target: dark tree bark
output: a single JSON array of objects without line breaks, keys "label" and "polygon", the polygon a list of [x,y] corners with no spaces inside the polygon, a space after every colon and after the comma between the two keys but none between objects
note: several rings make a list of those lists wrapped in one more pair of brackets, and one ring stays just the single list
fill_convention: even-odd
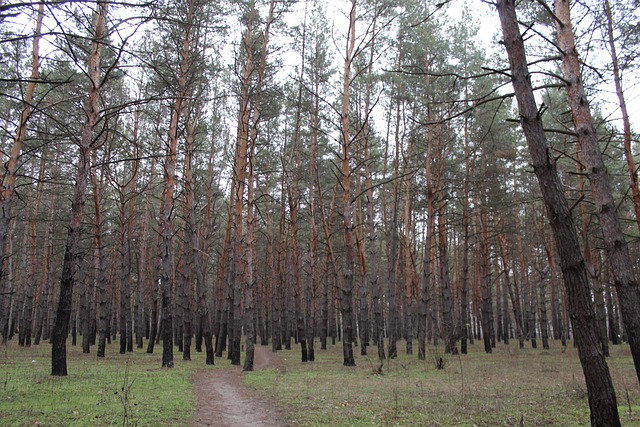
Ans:
[{"label": "dark tree bark", "polygon": [[159,234],[155,249],[156,261],[152,264],[155,268],[151,269],[151,277],[152,285],[150,291],[151,306],[150,309],[150,329],[149,338],[146,351],[149,355],[153,353],[158,336],[158,326],[159,322],[158,303],[160,287],[159,280],[160,282],[160,267],[159,263],[161,259],[161,250],[162,238]]},{"label": "dark tree bark", "polygon": [[[47,206],[48,210],[47,221],[44,232],[43,245],[43,252],[41,266],[42,272],[39,285],[35,323],[34,330],[35,336],[33,344],[38,345],[44,333],[44,339],[48,339],[48,324],[47,317],[49,309],[49,299],[53,291],[53,264],[52,260],[53,256],[53,221],[57,205],[58,192],[54,191]],[[56,169],[59,159],[59,151],[54,162]]]},{"label": "dark tree bark", "polygon": [[243,240],[243,217],[244,195],[246,184],[247,160],[251,119],[251,107],[250,96],[251,82],[255,69],[253,54],[253,38],[255,11],[250,11],[248,14],[243,43],[245,50],[244,67],[240,83],[240,93],[238,117],[238,125],[236,139],[236,154],[233,167],[234,187],[233,202],[234,206],[233,219],[233,270],[232,307],[230,335],[230,347],[228,355],[233,365],[241,365],[241,349],[242,319],[241,302],[245,271],[246,260],[244,255]]},{"label": "dark tree bark", "polygon": [[[195,195],[195,191],[193,183],[193,171],[192,166],[195,140],[195,127],[192,119],[188,121],[187,128],[187,146],[185,164],[185,175],[184,179],[186,199],[185,251],[189,271],[195,284],[195,291],[197,335],[201,336],[204,341],[206,354],[205,365],[214,365],[214,354],[209,306],[207,302],[207,292],[205,280],[206,267],[202,260],[202,251],[200,243],[200,237],[198,232]],[[208,195],[207,209],[212,202],[212,196]],[[190,325],[185,325],[185,335],[190,332]],[[196,351],[200,351],[198,344],[200,340],[196,339]],[[207,218],[205,222],[209,224],[211,219]]]},{"label": "dark tree bark", "polygon": [[546,294],[547,280],[548,275],[546,271],[542,268],[542,261],[539,261],[539,267],[540,275],[538,287],[539,297],[540,321],[540,327],[543,349],[549,350],[549,342],[548,323]]},{"label": "dark tree bark", "polygon": [[[551,284],[551,319],[552,335],[553,339],[558,340],[562,339],[563,335],[562,312],[560,304],[560,299],[556,259],[552,251],[551,243],[547,240],[544,213],[541,216],[541,223],[540,234],[542,243],[545,251]],[[545,211],[545,207],[543,203],[542,209]]]},{"label": "dark tree bark", "polygon": [[[254,186],[255,188],[254,163],[251,159],[248,166],[247,187],[247,221],[246,244],[246,255],[247,263],[246,282],[244,288],[245,343],[245,360],[243,366],[243,371],[253,371],[255,351],[256,333],[255,323],[256,309],[256,263],[255,211]],[[255,154],[255,139],[253,136],[250,141],[249,156],[252,160]]]},{"label": "dark tree bark", "polygon": [[[388,285],[387,302],[388,306],[387,323],[388,345],[387,353],[389,358],[393,359],[397,357],[398,325],[398,310],[397,303],[399,250],[398,249],[398,214],[400,173],[399,169],[400,155],[400,117],[401,103],[400,99],[395,99],[396,104],[395,119],[396,119],[394,168],[393,179],[393,197],[391,209],[391,219],[388,223],[385,217],[387,241]],[[383,198],[383,209],[386,214],[386,198]],[[388,143],[387,141],[386,153],[388,150]],[[399,82],[396,87],[399,91]],[[385,155],[385,161],[388,156]]]},{"label": "dark tree bark", "polygon": [[[99,182],[97,177],[98,169],[93,166],[90,175],[92,190],[95,222],[93,226],[93,253],[94,285],[97,295],[96,313],[97,325],[97,336],[98,340],[97,357],[105,357],[105,349],[108,332],[109,312],[109,284],[103,236],[102,215],[102,195],[104,191],[104,183],[102,179]],[[94,149],[92,156],[92,166],[97,164],[97,155]]]},{"label": "dark tree bark", "polygon": [[494,318],[493,311],[491,285],[490,245],[488,235],[488,215],[483,212],[478,217],[479,226],[478,259],[481,284],[481,301],[482,334],[484,345],[484,349],[486,353],[492,353],[493,324]]},{"label": "dark tree bark", "polygon": [[[364,139],[363,156],[365,180],[366,210],[366,227],[367,251],[365,260],[367,265],[366,272],[366,284],[363,298],[367,300],[367,286],[371,294],[373,314],[373,339],[377,346],[377,352],[378,358],[381,362],[385,359],[384,338],[384,322],[382,305],[381,286],[379,281],[378,258],[374,209],[373,184],[371,165],[371,159],[369,146],[370,142],[370,130],[369,121],[366,120],[364,130]],[[370,108],[371,90],[371,85],[367,83],[367,88],[365,106],[365,110],[368,114]],[[367,318],[362,327],[370,330],[368,319],[369,318],[368,311],[362,311],[361,316]],[[373,63],[373,47],[372,49],[368,69],[370,74]],[[375,20],[373,33],[375,34]]]},{"label": "dark tree bark", "polygon": [[402,263],[398,262],[399,266],[401,266],[404,279],[404,294],[406,303],[404,306],[404,323],[403,332],[406,343],[406,354],[413,354],[413,324],[412,320],[413,302],[413,294],[415,271],[413,267],[411,237],[412,228],[411,213],[411,197],[412,193],[411,188],[411,173],[409,173],[410,161],[413,151],[413,138],[410,137],[407,150],[403,155],[404,159],[403,168],[404,199],[403,216],[402,250],[401,255]]},{"label": "dark tree bark", "polygon": [[464,144],[465,166],[465,176],[463,186],[462,209],[463,207],[462,216],[463,238],[461,275],[460,279],[461,285],[460,303],[461,313],[460,323],[461,337],[461,348],[460,350],[462,354],[467,354],[467,349],[470,325],[469,314],[469,298],[468,294],[469,282],[469,262],[470,240],[470,214],[469,210],[470,194],[470,178],[471,172],[469,138],[468,132],[469,124],[468,116],[465,114],[464,123]]},{"label": "dark tree bark", "polygon": [[575,339],[587,386],[591,416],[591,424],[595,426],[620,426],[615,393],[606,361],[599,347],[586,270],[573,220],[559,178],[554,158],[550,153],[538,108],[536,104],[529,74],[524,44],[518,24],[514,0],[498,0],[496,4],[500,18],[505,45],[509,59],[512,80],[520,114],[520,122],[523,129],[532,159],[534,171],[538,179],[557,247],[563,273]]},{"label": "dark tree bark", "polygon": [[72,305],[73,288],[76,280],[76,267],[80,249],[80,240],[84,206],[85,193],[89,178],[93,140],[93,131],[98,121],[101,84],[101,51],[106,34],[106,18],[108,6],[108,2],[100,0],[96,2],[97,9],[95,17],[94,30],[87,70],[91,84],[87,104],[86,119],[79,143],[79,159],[72,202],[70,219],[65,249],[60,285],[58,305],[55,323],[52,332],[52,376],[67,376],[66,349],[66,339],[68,334]]},{"label": "dark tree bark", "polygon": [[[28,223],[29,228],[28,261],[27,277],[26,278],[27,283],[25,305],[23,314],[21,331],[24,337],[24,345],[28,347],[31,346],[33,331],[33,320],[34,307],[38,286],[36,282],[37,264],[37,223],[36,218],[40,213],[40,208],[42,201],[44,185],[45,168],[47,159],[46,151],[42,156],[39,167],[38,176],[38,181],[36,185],[36,194],[31,213],[31,217]],[[85,338],[83,335],[83,352],[85,349],[84,342]],[[88,352],[88,345],[86,345],[86,352]]]},{"label": "dark tree bark", "polygon": [[[266,245],[268,274],[267,289],[270,296],[270,313],[269,317],[271,322],[271,337],[272,351],[275,352],[282,350],[282,336],[280,320],[280,304],[278,280],[278,275],[274,251],[274,240],[272,226],[270,202],[270,197],[265,197],[265,225]],[[269,194],[270,182],[270,174],[266,173],[265,179],[264,190],[265,194]],[[267,157],[268,161],[266,169],[269,170],[271,152],[267,152]]]},{"label": "dark tree bark", "polygon": [[[150,331],[149,313],[151,306],[151,300],[150,296],[154,288],[153,281],[153,274],[152,270],[147,264],[150,257],[148,253],[150,213],[150,194],[145,194],[145,205],[141,220],[138,238],[138,255],[137,259],[138,279],[138,284],[136,292],[136,347],[142,349],[144,346],[143,340],[145,336],[149,339]],[[149,184],[153,183],[155,162],[153,159],[150,166],[151,174],[149,180]]]},{"label": "dark tree bark", "polygon": [[355,27],[356,19],[356,0],[352,0],[349,22],[349,28],[346,46],[342,92],[341,115],[341,175],[342,197],[342,214],[344,230],[345,262],[343,273],[344,280],[340,290],[340,302],[343,326],[343,365],[348,366],[355,366],[355,361],[353,353],[353,341],[355,334],[353,330],[353,318],[354,314],[353,305],[354,259],[353,227],[352,220],[350,148],[352,141],[350,136],[349,105],[349,95],[351,79],[351,68],[354,57],[356,38],[355,40],[356,31]]},{"label": "dark tree bark", "polygon": [[440,259],[441,309],[442,315],[443,337],[445,344],[445,353],[457,354],[456,338],[453,323],[451,282],[449,275],[449,260],[446,233],[445,200],[440,203],[438,215],[438,251]]},{"label": "dark tree bark", "polygon": [[162,313],[162,324],[163,346],[162,367],[172,368],[174,364],[173,355],[173,335],[174,329],[172,300],[175,278],[173,267],[173,216],[177,150],[179,135],[179,127],[186,105],[185,103],[193,91],[193,83],[192,51],[197,44],[197,32],[196,23],[199,11],[196,2],[188,1],[186,7],[186,13],[181,31],[184,33],[179,55],[180,59],[175,99],[172,106],[168,134],[168,139],[164,161],[164,170],[163,191],[161,200],[159,224],[161,240],[161,258],[160,277]]},{"label": "dark tree bark", "polygon": [[511,277],[511,262],[509,256],[505,234],[500,232],[498,238],[501,254],[502,273],[504,277],[504,283],[510,299],[516,325],[516,333],[519,343],[519,347],[520,349],[524,348],[524,338],[523,318],[521,309],[519,289],[517,283],[512,284]]}]

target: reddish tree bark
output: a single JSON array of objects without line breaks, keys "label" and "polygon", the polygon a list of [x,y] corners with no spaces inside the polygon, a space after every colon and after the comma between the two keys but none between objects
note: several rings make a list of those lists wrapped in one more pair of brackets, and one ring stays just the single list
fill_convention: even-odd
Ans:
[{"label": "reddish tree bark", "polygon": [[632,140],[632,136],[631,125],[624,93],[622,85],[622,74],[620,68],[614,36],[613,19],[612,12],[609,0],[604,0],[604,5],[605,15],[607,19],[607,33],[613,71],[613,76],[621,114],[623,126],[623,144],[626,162],[630,179],[630,185],[632,192],[632,197],[637,226],[640,232],[640,189],[638,181],[638,176],[631,146]]},{"label": "reddish tree bark", "polygon": [[6,343],[9,334],[10,312],[10,305],[13,300],[13,292],[10,288],[10,282],[6,280],[5,261],[5,249],[8,236],[12,213],[12,208],[20,156],[26,135],[28,122],[33,109],[32,103],[36,88],[36,83],[39,77],[39,67],[40,63],[39,46],[43,17],[43,4],[39,4],[32,44],[32,57],[31,72],[22,103],[18,125],[13,143],[11,147],[7,164],[1,179],[2,190],[0,194],[0,294],[11,296],[0,300],[0,331],[2,335],[2,342]]},{"label": "reddish tree bark", "polygon": [[592,192],[596,213],[598,217],[620,304],[621,312],[635,366],[637,377],[640,382],[640,308],[640,291],[623,231],[619,220],[615,202],[612,195],[608,174],[598,142],[581,75],[581,63],[576,49],[570,14],[570,0],[554,0],[558,43],[561,50],[564,78],[575,130]]}]

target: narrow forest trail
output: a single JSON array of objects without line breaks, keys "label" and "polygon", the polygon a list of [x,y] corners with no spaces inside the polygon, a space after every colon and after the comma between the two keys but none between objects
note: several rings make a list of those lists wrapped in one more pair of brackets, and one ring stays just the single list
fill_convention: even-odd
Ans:
[{"label": "narrow forest trail", "polygon": [[[199,371],[193,379],[197,401],[197,409],[190,425],[194,427],[208,426],[225,427],[281,427],[285,426],[281,413],[275,406],[261,397],[243,382],[243,373],[241,367],[233,367]],[[283,370],[282,362],[270,351],[270,347],[255,346],[254,370],[273,368]]]}]

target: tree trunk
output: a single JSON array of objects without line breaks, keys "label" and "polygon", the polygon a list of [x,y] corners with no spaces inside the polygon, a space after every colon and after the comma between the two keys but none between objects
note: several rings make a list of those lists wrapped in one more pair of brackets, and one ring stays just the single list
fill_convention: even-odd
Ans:
[{"label": "tree trunk", "polygon": [[[44,331],[47,326],[46,320],[48,309],[49,296],[53,293],[52,284],[52,280],[53,236],[53,220],[56,210],[57,196],[57,192],[54,192],[49,201],[48,207],[47,223],[45,227],[43,242],[43,251],[41,267],[42,273],[39,285],[35,323],[34,330],[35,333],[34,344],[39,345],[44,332],[45,340],[49,333]],[[58,154],[55,161],[56,165],[58,161]]]},{"label": "tree trunk", "polygon": [[406,305],[405,306],[405,325],[403,329],[406,342],[406,354],[413,354],[413,344],[412,340],[413,332],[412,316],[413,306],[413,287],[415,272],[413,268],[411,240],[411,197],[412,193],[411,185],[410,160],[413,154],[413,138],[409,138],[407,152],[402,154],[404,158],[403,171],[403,180],[405,195],[404,201],[403,216],[402,265],[404,272],[404,289]]},{"label": "tree trunk", "polygon": [[623,322],[629,341],[629,345],[633,358],[638,380],[640,381],[640,308],[640,292],[627,244],[620,222],[610,186],[608,173],[603,160],[582,80],[581,65],[575,44],[571,21],[569,0],[554,0],[558,43],[561,50],[564,78],[575,130],[591,188],[596,211],[602,231],[602,235],[614,278],[614,283],[618,294]]},{"label": "tree trunk", "polygon": [[462,208],[463,246],[462,262],[460,282],[461,282],[461,317],[460,321],[461,333],[461,354],[467,354],[467,344],[470,326],[469,313],[469,298],[468,294],[469,282],[469,249],[470,243],[469,228],[470,214],[469,210],[470,192],[470,178],[471,172],[469,142],[468,130],[469,124],[468,116],[465,114],[464,123],[464,143],[465,165],[465,176],[463,186]]},{"label": "tree trunk", "polygon": [[[188,270],[191,278],[195,283],[195,291],[197,334],[204,340],[206,354],[205,365],[214,365],[214,354],[209,306],[207,302],[207,294],[205,277],[206,267],[203,263],[197,223],[195,191],[193,183],[193,164],[195,145],[195,127],[192,118],[187,125],[187,147],[186,152],[184,182],[186,196],[185,257],[188,261]],[[185,324],[185,340],[187,334],[191,335],[190,321],[189,324]],[[207,210],[212,202],[211,195],[208,195]],[[196,351],[201,351],[198,338],[196,344]],[[205,222],[209,224],[211,218],[207,218]],[[183,354],[183,358],[190,356]],[[189,280],[186,286],[190,286]],[[193,317],[189,312],[189,318]],[[211,170],[209,174],[211,179]]]},{"label": "tree trunk", "polygon": [[80,249],[80,239],[84,207],[84,198],[90,172],[91,156],[93,141],[93,132],[99,117],[99,108],[101,85],[100,66],[103,41],[106,36],[106,19],[108,3],[100,0],[96,2],[97,12],[95,16],[94,31],[88,63],[88,74],[91,82],[86,111],[86,119],[79,144],[79,158],[71,209],[71,217],[68,230],[61,276],[58,305],[55,323],[52,332],[52,376],[67,376],[66,349],[66,342],[71,314],[73,289],[75,282],[76,267]]},{"label": "tree trunk", "polygon": [[493,313],[491,286],[490,245],[488,235],[488,220],[486,212],[482,212],[479,216],[479,237],[478,252],[479,272],[481,275],[481,294],[482,304],[481,302],[482,333],[484,345],[484,349],[486,353],[492,353],[493,323],[494,318]]},{"label": "tree trunk", "polygon": [[595,426],[619,426],[620,422],[617,407],[615,392],[604,356],[599,348],[586,270],[572,217],[559,178],[554,158],[550,154],[539,111],[536,105],[528,69],[524,43],[519,29],[513,0],[497,0],[497,7],[500,18],[505,45],[509,59],[512,81],[515,90],[520,116],[520,120],[532,158],[534,170],[539,182],[543,198],[547,207],[549,221],[553,230],[564,277],[575,340],[586,381],[591,413],[591,424]]},{"label": "tree trunk", "polygon": [[632,136],[631,125],[623,89],[622,84],[622,76],[619,64],[614,36],[613,20],[611,8],[609,0],[604,0],[604,7],[607,20],[607,33],[613,70],[613,76],[621,114],[623,126],[623,144],[626,162],[630,180],[630,185],[632,192],[632,197],[637,226],[640,232],[640,190],[638,182],[638,176],[631,146],[632,142]]},{"label": "tree trunk", "polygon": [[445,345],[445,353],[457,354],[456,338],[454,330],[452,306],[451,284],[449,274],[449,259],[446,235],[445,201],[443,200],[440,204],[438,215],[438,251],[440,259],[441,310],[442,314],[443,338]]},{"label": "tree trunk", "polygon": [[151,278],[152,285],[150,290],[151,295],[150,320],[150,330],[146,353],[152,354],[154,350],[156,339],[157,341],[159,318],[158,307],[158,303],[160,288],[160,265],[155,263],[161,261],[161,252],[162,238],[159,234],[155,250],[156,256],[156,260],[153,264],[155,268],[151,269]]},{"label": "tree trunk", "polygon": [[[366,276],[367,285],[363,287],[365,291],[364,299],[367,300],[366,291],[368,286],[371,294],[374,324],[373,326],[374,336],[374,340],[377,346],[377,353],[380,363],[385,359],[384,340],[384,322],[382,305],[381,286],[379,280],[378,261],[374,207],[373,184],[369,143],[370,145],[370,130],[369,121],[366,120],[364,130],[364,139],[363,156],[365,180],[366,210],[366,226],[367,252],[365,260],[367,266],[366,270],[367,278]],[[370,107],[371,89],[371,85],[368,83],[366,95],[365,108],[368,115]],[[369,73],[371,73],[374,52],[372,47],[369,65]],[[367,325],[362,325],[369,330],[368,321],[369,316],[368,312],[360,314],[367,317]],[[374,22],[374,35],[375,33],[375,20]]]},{"label": "tree trunk", "polygon": [[[247,178],[247,221],[246,244],[246,255],[247,263],[246,282],[244,288],[245,342],[245,361],[243,365],[243,371],[253,371],[256,336],[255,322],[256,302],[256,268],[255,263],[256,259],[255,252],[256,241],[255,236],[255,213],[254,184],[255,180],[254,175],[254,162],[250,160],[248,167],[249,170]],[[250,159],[254,159],[255,151],[255,138],[252,137],[250,142],[249,155]]]},{"label": "tree trunk", "polygon": [[[38,181],[36,185],[36,195],[32,210],[30,222],[28,220],[29,232],[29,246],[28,244],[29,256],[27,274],[27,283],[25,307],[23,315],[22,324],[25,340],[25,346],[31,346],[34,307],[38,286],[36,282],[37,244],[37,237],[36,218],[40,213],[40,206],[42,201],[46,161],[47,155],[43,153],[39,168],[38,177]],[[86,347],[83,345],[83,352]],[[83,335],[83,344],[85,338]],[[88,353],[88,344],[86,348]]]},{"label": "tree trunk", "polygon": [[541,273],[538,287],[539,295],[540,321],[540,325],[541,337],[544,350],[549,350],[548,317],[547,316],[546,291],[546,280],[547,274],[545,274],[541,266],[540,268]]},{"label": "tree trunk", "polygon": [[353,240],[351,194],[351,183],[350,148],[352,141],[350,136],[349,105],[349,95],[351,79],[351,68],[354,57],[356,38],[356,0],[351,0],[351,6],[348,36],[346,46],[342,92],[341,115],[341,161],[342,213],[344,230],[345,262],[343,273],[344,279],[341,289],[340,299],[343,328],[343,365],[348,366],[355,366],[355,360],[353,354],[353,340],[354,336],[353,325],[353,298],[354,262],[354,244]]},{"label": "tree trunk", "polygon": [[39,47],[43,17],[43,4],[39,4],[32,44],[32,57],[31,72],[22,103],[18,126],[15,132],[15,137],[9,154],[9,158],[4,173],[1,178],[2,190],[0,194],[0,294],[5,295],[10,294],[8,298],[1,298],[0,303],[0,328],[3,344],[7,341],[9,329],[10,315],[10,306],[14,296],[10,287],[5,280],[7,273],[4,269],[5,247],[9,232],[15,187],[19,165],[19,158],[26,135],[28,122],[32,112],[33,99],[39,74],[39,66],[40,62]]}]

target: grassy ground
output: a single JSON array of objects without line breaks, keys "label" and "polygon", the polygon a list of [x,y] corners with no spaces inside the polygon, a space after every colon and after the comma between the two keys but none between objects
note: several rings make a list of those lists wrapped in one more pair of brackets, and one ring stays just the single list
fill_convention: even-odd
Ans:
[{"label": "grassy ground", "polygon": [[143,350],[136,350],[134,354],[118,355],[119,346],[116,342],[107,348],[107,356],[101,361],[93,354],[82,354],[80,348],[69,346],[68,363],[69,377],[52,377],[50,359],[51,346],[47,344],[22,349],[12,342],[6,346],[0,346],[0,425],[4,427],[15,426],[159,426],[176,426],[185,425],[193,414],[195,402],[190,378],[198,368],[205,369],[204,354],[193,353],[191,362],[182,362],[180,353],[175,352],[175,369],[161,369],[161,346],[156,348],[156,354],[149,355]]},{"label": "grassy ground", "polygon": [[[404,344],[399,347],[400,357],[385,363],[382,375],[373,374],[377,362],[358,355],[356,368],[341,367],[341,346],[316,354],[316,362],[301,365],[298,353],[283,353],[286,368],[284,375],[274,370],[250,373],[246,379],[251,385],[277,400],[289,415],[290,425],[314,426],[589,426],[589,409],[582,372],[575,349],[562,350],[559,345],[550,351],[518,349],[516,343],[509,346],[499,345],[492,355],[485,354],[480,344],[472,345],[469,355],[445,357],[446,365],[444,370],[436,369],[432,358],[442,356],[441,351],[432,348],[427,361],[419,361],[416,356],[404,356]],[[640,426],[640,393],[631,359],[626,346],[617,346],[608,361],[617,391],[620,415],[624,426]]]},{"label": "grassy ground", "polygon": [[[588,402],[576,351],[571,348],[564,350],[557,345],[550,351],[524,349],[499,344],[492,355],[486,355],[479,344],[470,347],[470,355],[446,357],[432,347],[426,362],[404,354],[404,343],[399,345],[400,357],[385,363],[382,376],[375,374],[376,360],[357,355],[355,368],[342,367],[341,344],[326,351],[316,351],[316,362],[300,364],[298,349],[279,353],[285,368],[253,372],[246,375],[246,381],[261,393],[275,400],[285,413],[289,424],[295,426],[583,426],[589,425]],[[0,347],[0,426],[181,426],[187,424],[194,410],[193,388],[188,379],[199,369],[213,369],[229,366],[227,359],[217,359],[215,367],[205,367],[203,354],[193,353],[193,362],[183,362],[179,353],[175,352],[176,368],[160,369],[160,347],[153,356],[137,349],[134,354],[118,355],[118,344],[109,346],[105,360],[98,360],[94,354],[83,355],[78,348],[70,348],[68,378],[50,377],[50,346],[46,344],[26,349],[11,343]],[[608,360],[616,388],[623,426],[640,426],[640,391],[627,346],[617,346]],[[437,370],[432,359],[442,356],[446,359],[445,369]]]}]

